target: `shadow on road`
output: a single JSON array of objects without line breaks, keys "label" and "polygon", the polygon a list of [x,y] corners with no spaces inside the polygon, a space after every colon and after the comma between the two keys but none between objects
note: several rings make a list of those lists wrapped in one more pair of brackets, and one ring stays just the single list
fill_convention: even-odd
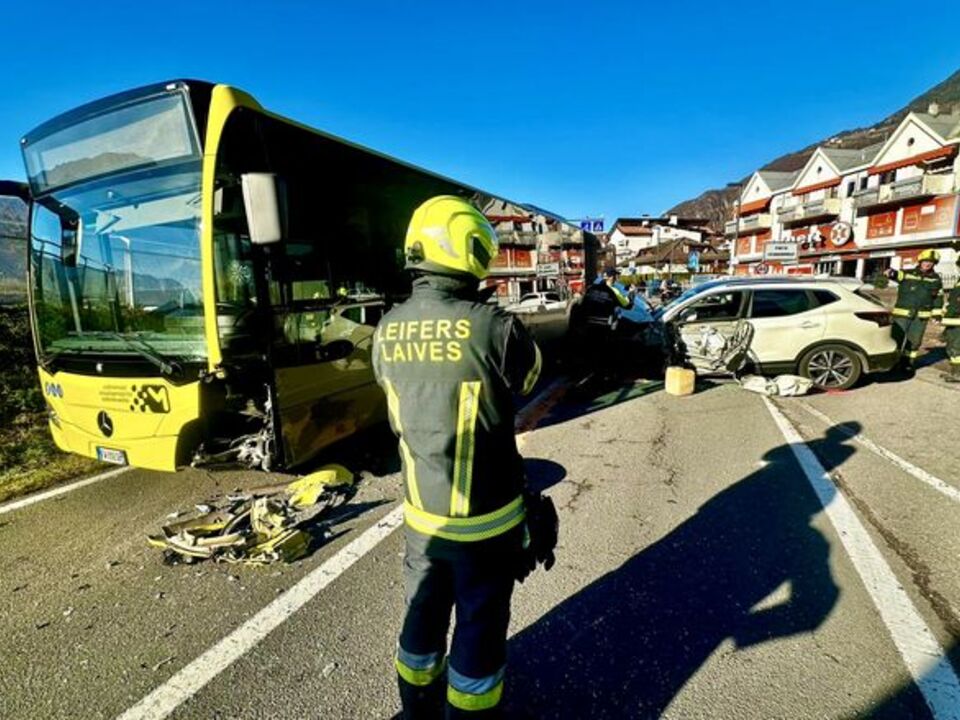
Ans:
[{"label": "shadow on road", "polygon": [[540,458],[523,458],[524,469],[527,487],[534,492],[542,492],[564,480],[567,474],[565,467],[551,460]]},{"label": "shadow on road", "polygon": [[[830,613],[840,595],[827,562],[831,546],[810,521],[822,508],[787,444],[767,452],[764,466],[712,498],[679,527],[620,566],[571,597],[511,639],[508,703],[509,718],[658,718],[676,695],[720,644],[731,639],[737,649],[816,629]],[[818,456],[832,459],[828,472],[855,453],[847,434],[832,427],[823,438],[808,443]]]},{"label": "shadow on road", "polygon": [[[865,717],[875,720],[902,720],[916,718],[926,720],[935,716],[927,708],[923,696],[916,683],[911,682],[891,692],[888,696],[874,706]],[[942,666],[935,666],[921,678],[920,683],[930,683],[932,692],[940,695],[941,699],[945,700],[946,710],[940,708],[940,717],[954,717],[951,711],[955,712],[958,698],[949,696],[950,691],[942,684]],[[955,641],[949,649],[945,650],[945,659],[952,666],[954,674],[960,666],[960,648]]]}]

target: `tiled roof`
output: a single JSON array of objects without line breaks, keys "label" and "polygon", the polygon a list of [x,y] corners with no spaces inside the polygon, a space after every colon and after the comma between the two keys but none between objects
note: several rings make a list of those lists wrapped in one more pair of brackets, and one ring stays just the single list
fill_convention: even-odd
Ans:
[{"label": "tiled roof", "polygon": [[946,140],[960,139],[960,115],[952,114],[942,114],[934,116],[927,113],[915,113],[916,117]]},{"label": "tiled roof", "polygon": [[799,174],[799,171],[790,172],[761,170],[757,172],[770,189],[772,193],[790,187],[794,182]]},{"label": "tiled roof", "polygon": [[860,149],[838,148],[826,146],[821,148],[822,152],[835,166],[842,173],[853,168],[866,166],[872,163],[883,146],[884,143],[879,143]]}]

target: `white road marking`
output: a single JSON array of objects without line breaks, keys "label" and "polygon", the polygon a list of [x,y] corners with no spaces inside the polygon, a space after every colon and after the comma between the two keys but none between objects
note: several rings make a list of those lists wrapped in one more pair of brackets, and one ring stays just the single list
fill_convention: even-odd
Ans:
[{"label": "white road marking", "polygon": [[805,402],[800,401],[799,405],[809,413],[826,424],[835,427],[878,456],[887,460],[909,474],[955,502],[960,502],[960,490],[887,449],[877,444],[861,434],[849,430],[838,424],[822,412]]},{"label": "white road marking", "polygon": [[[253,617],[195,659],[121,715],[117,720],[163,720],[198,692],[219,674],[257,645],[264,638],[403,524],[403,506],[398,504],[382,519],[302,579],[285,593],[265,607]],[[549,399],[555,402],[554,393],[563,380],[557,380],[545,388],[524,408],[519,419],[522,425],[523,416],[545,412],[540,405]],[[520,443],[530,434],[528,430],[517,436]]]},{"label": "white road marking", "polygon": [[794,454],[838,535],[847,553],[879,612],[896,647],[935,720],[957,720],[960,716],[960,681],[936,638],[921,617],[893,572],[887,564],[845,497],[833,483],[825,469],[791,423],[767,397],[762,399]]},{"label": "white road marking", "polygon": [[132,470],[132,467],[124,467],[109,471],[65,485],[57,487],[14,501],[0,505],[0,515],[20,509],[51,498],[59,496]]}]

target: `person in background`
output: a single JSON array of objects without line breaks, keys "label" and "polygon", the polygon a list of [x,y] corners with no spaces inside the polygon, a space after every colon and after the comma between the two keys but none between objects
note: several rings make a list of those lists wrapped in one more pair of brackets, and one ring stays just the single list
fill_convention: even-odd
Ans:
[{"label": "person in background", "polygon": [[946,382],[955,383],[960,382],[960,280],[956,285],[948,292],[943,314],[942,323],[945,327],[944,336],[949,364],[949,371],[942,376]]},{"label": "person in background", "polygon": [[919,264],[916,268],[908,270],[898,270],[888,269],[886,274],[889,279],[898,283],[898,291],[893,312],[893,337],[897,341],[901,354],[901,368],[911,373],[919,356],[924,335],[929,319],[942,315],[942,283],[939,274],[935,272],[934,267],[939,260],[939,253],[931,249],[921,251],[918,257]]},{"label": "person in background", "polygon": [[631,306],[628,290],[618,281],[619,271],[614,267],[609,267],[604,270],[603,281],[613,292],[620,306],[626,308]]}]

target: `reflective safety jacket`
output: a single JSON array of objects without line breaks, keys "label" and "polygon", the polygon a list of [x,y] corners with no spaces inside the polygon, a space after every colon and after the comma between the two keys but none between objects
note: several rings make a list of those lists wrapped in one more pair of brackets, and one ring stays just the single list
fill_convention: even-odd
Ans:
[{"label": "reflective safety jacket", "polygon": [[941,315],[943,302],[941,278],[935,271],[924,273],[917,268],[912,270],[898,271],[895,279],[899,284],[895,306],[892,312],[893,316],[926,319]]},{"label": "reflective safety jacket", "polygon": [[475,282],[428,274],[415,280],[411,299],[388,312],[378,324],[373,349],[375,374],[387,397],[391,425],[399,440],[406,489],[405,520],[409,533],[462,543],[497,537],[524,521],[522,462],[515,443],[513,393],[529,394],[540,374],[541,353],[517,317],[478,301]]},{"label": "reflective safety jacket", "polygon": [[960,284],[959,284],[949,291],[943,311],[942,325],[946,326],[955,327],[960,327]]}]

